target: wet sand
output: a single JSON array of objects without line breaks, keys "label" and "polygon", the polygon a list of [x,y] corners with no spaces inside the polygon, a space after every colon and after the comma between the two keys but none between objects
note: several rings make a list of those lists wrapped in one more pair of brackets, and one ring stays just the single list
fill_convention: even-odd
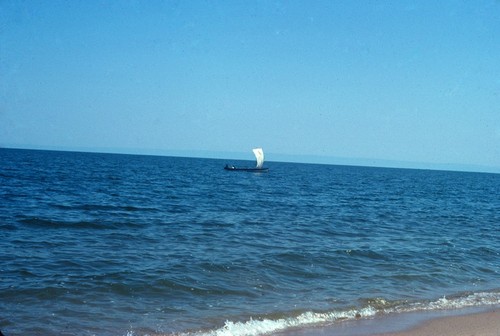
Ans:
[{"label": "wet sand", "polygon": [[365,319],[351,320],[320,327],[288,330],[275,335],[280,336],[500,336],[500,306],[490,307],[474,308],[455,310],[424,311],[411,313],[392,314]]},{"label": "wet sand", "polygon": [[389,333],[373,334],[379,336],[428,336],[432,335],[449,336],[500,336],[500,310],[496,308],[496,310],[488,312],[467,315],[444,317],[425,322],[418,326],[406,331]]}]

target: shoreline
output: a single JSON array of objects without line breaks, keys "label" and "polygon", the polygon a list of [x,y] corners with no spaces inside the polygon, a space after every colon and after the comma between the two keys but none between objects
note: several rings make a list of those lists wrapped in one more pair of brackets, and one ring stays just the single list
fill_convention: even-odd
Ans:
[{"label": "shoreline", "polygon": [[500,335],[500,309],[497,308],[493,310],[479,313],[449,316],[431,319],[419,324],[415,327],[402,331],[376,334],[371,336],[425,336],[429,335],[452,336],[496,336]]},{"label": "shoreline", "polygon": [[345,321],[324,326],[311,328],[290,330],[276,333],[277,336],[435,336],[500,336],[500,305],[495,305],[491,307],[478,307],[458,309],[388,314],[371,318]]}]

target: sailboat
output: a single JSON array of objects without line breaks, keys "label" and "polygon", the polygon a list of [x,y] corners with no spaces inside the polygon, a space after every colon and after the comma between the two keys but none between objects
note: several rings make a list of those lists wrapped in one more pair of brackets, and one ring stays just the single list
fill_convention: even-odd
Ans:
[{"label": "sailboat", "polygon": [[234,167],[236,166],[225,164],[227,165],[223,168],[226,170],[233,171],[238,171],[259,172],[266,172],[270,169],[268,168],[263,167],[264,161],[264,156],[263,149],[261,148],[255,148],[254,147],[253,152],[256,158],[256,167],[254,168],[242,167]]}]

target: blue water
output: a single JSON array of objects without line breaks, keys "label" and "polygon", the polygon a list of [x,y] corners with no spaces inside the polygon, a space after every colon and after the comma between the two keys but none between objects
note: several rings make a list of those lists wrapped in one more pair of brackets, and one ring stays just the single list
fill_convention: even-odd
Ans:
[{"label": "blue water", "polygon": [[305,328],[382,314],[500,304],[500,174],[392,169],[268,162],[269,173],[228,172],[223,170],[224,160],[0,149],[0,329],[7,335],[142,335],[182,333],[188,335],[251,335],[285,332],[290,328]]}]

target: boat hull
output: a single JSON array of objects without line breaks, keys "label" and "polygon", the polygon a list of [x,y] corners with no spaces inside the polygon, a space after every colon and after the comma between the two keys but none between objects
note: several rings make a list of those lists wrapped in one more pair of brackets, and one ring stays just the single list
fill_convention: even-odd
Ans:
[{"label": "boat hull", "polygon": [[270,169],[268,168],[239,168],[231,166],[227,166],[223,168],[228,171],[238,171],[255,172],[266,172]]}]

